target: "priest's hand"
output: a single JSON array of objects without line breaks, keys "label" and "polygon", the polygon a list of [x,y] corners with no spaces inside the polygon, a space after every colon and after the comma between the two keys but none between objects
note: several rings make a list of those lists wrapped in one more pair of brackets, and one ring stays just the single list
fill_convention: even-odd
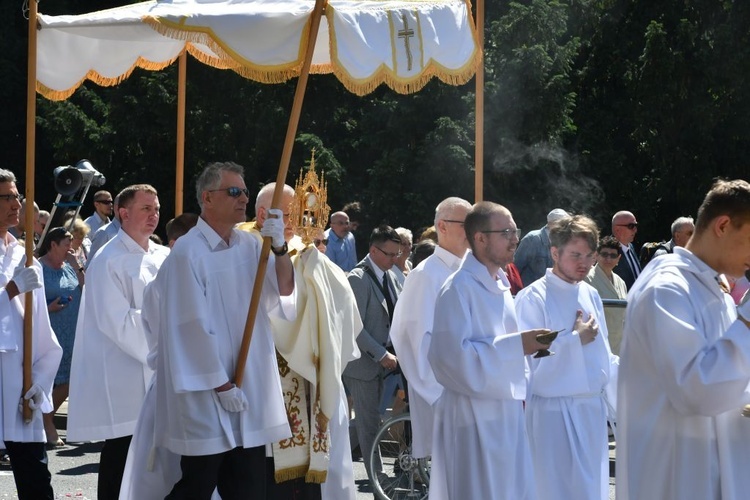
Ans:
[{"label": "priest's hand", "polygon": [[231,388],[221,392],[217,392],[221,406],[228,412],[240,412],[248,409],[249,403],[243,391],[235,385],[232,384]]},{"label": "priest's hand", "polygon": [[261,228],[260,232],[263,237],[272,237],[272,248],[280,248],[284,246],[285,242],[285,225],[283,217],[283,212],[279,209],[268,209],[268,216],[263,223],[263,227]]},{"label": "priest's hand", "polygon": [[533,330],[528,330],[520,332],[524,355],[530,355],[535,353],[538,351],[549,348],[549,344],[540,343],[537,339],[537,335],[543,334],[547,334],[551,331],[548,329],[535,329]]},{"label": "priest's hand", "polygon": [[577,312],[576,319],[573,326],[573,331],[577,331],[582,345],[588,344],[594,341],[599,331],[599,325],[597,324],[593,314],[589,314],[587,321],[583,321],[583,311],[579,310]]}]

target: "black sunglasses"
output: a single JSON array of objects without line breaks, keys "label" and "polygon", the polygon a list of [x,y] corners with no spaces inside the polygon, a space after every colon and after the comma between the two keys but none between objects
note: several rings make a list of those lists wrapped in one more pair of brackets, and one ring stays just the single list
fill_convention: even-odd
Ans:
[{"label": "black sunglasses", "polygon": [[328,239],[315,239],[314,241],[314,245],[317,246],[319,246],[322,242],[322,244],[327,245],[328,243]]},{"label": "black sunglasses", "polygon": [[630,230],[633,230],[637,228],[638,227],[638,223],[637,222],[635,223],[622,224],[618,224],[616,225],[622,227],[626,227]]},{"label": "black sunglasses", "polygon": [[220,192],[218,191],[226,192],[228,196],[233,198],[237,198],[244,194],[249,199],[249,191],[247,188],[231,187],[227,188],[217,189],[212,190],[208,190],[208,192]]}]

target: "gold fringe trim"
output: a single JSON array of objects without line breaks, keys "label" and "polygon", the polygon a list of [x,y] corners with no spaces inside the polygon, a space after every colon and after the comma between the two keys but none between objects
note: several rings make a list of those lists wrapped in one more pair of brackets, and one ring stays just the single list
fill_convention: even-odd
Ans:
[{"label": "gold fringe trim", "polygon": [[[220,69],[230,69],[246,78],[263,83],[282,83],[298,75],[302,60],[276,65],[261,66],[255,64],[236,53],[209,28],[197,26],[188,26],[159,18],[149,16],[143,18],[143,22],[162,35],[173,39],[186,41],[189,45],[188,50],[191,55],[204,64]],[[210,48],[217,56],[213,57],[195,48],[192,44],[201,44]],[[302,33],[302,46],[306,46],[309,30],[309,21]]]},{"label": "gold fringe trim", "polygon": [[305,477],[305,483],[315,483],[319,484],[324,483],[327,479],[327,471],[309,470]]},{"label": "gold fringe trim", "polygon": [[73,86],[68,89],[62,90],[54,90],[37,81],[36,86],[36,91],[49,100],[58,101],[66,100],[82,85],[85,80],[89,80],[101,86],[116,86],[129,77],[136,68],[139,68],[151,71],[159,71],[171,65],[180,55],[170,60],[162,62],[153,62],[140,57],[134,63],[128,70],[116,77],[104,77],[94,70],[90,70],[86,75]]},{"label": "gold fringe trim", "polygon": [[302,465],[284,469],[275,471],[274,476],[275,482],[279,483],[305,477],[308,472],[309,465]]},{"label": "gold fringe trim", "polygon": [[[369,77],[362,79],[355,78],[342,66],[337,63],[337,47],[334,24],[333,9],[326,10],[329,28],[329,44],[331,60],[331,71],[344,86],[348,90],[356,95],[363,96],[372,92],[383,83],[396,92],[402,94],[410,94],[421,90],[431,78],[435,77],[447,84],[456,86],[466,84],[475,74],[477,69],[483,60],[482,51],[478,43],[478,37],[472,16],[470,14],[470,3],[466,0],[467,10],[467,17],[474,41],[475,48],[468,60],[462,67],[455,69],[450,69],[430,59],[419,74],[413,77],[405,78],[399,76],[383,64]],[[323,72],[316,69],[315,73]]]}]

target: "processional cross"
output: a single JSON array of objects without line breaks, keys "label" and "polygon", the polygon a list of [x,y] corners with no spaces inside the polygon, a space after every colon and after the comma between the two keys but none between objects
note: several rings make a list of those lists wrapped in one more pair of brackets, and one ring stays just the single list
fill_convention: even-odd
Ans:
[{"label": "processional cross", "polygon": [[404,39],[405,47],[407,58],[407,70],[410,71],[412,70],[412,63],[413,61],[410,44],[410,38],[414,36],[414,30],[409,28],[408,24],[408,20],[405,14],[406,13],[402,13],[402,20],[404,29],[398,31],[398,37]]}]

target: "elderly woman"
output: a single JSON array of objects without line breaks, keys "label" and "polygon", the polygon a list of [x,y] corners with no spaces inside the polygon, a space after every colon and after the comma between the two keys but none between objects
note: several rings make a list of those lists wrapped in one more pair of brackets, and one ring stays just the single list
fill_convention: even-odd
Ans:
[{"label": "elderly woman", "polygon": [[89,250],[91,242],[87,237],[90,231],[89,226],[81,219],[78,217],[72,222],[71,226],[69,221],[63,226],[68,227],[72,236],[71,245],[71,252],[78,262],[79,266],[85,268],[89,255]]},{"label": "elderly woman", "polygon": [[412,232],[405,228],[399,227],[394,229],[401,239],[399,253],[392,270],[403,288],[406,276],[412,268],[412,263],[408,260],[411,254],[413,237]]},{"label": "elderly woman", "polygon": [[48,311],[51,325],[63,350],[63,354],[54,383],[53,394],[53,412],[44,415],[45,430],[47,435],[47,441],[52,447],[65,445],[59,437],[53,421],[54,414],[68,396],[71,361],[82,288],[84,282],[83,269],[71,251],[72,234],[62,227],[58,227],[49,231],[39,250],[42,267]]},{"label": "elderly woman", "polygon": [[[627,287],[622,278],[613,272],[621,257],[621,248],[619,242],[612,236],[607,236],[599,240],[596,257],[597,263],[589,272],[585,280],[597,290],[602,299],[625,299],[627,295]],[[605,307],[605,317],[609,331],[609,341],[613,354],[619,354],[619,347],[621,340],[625,309],[624,307]]]}]

